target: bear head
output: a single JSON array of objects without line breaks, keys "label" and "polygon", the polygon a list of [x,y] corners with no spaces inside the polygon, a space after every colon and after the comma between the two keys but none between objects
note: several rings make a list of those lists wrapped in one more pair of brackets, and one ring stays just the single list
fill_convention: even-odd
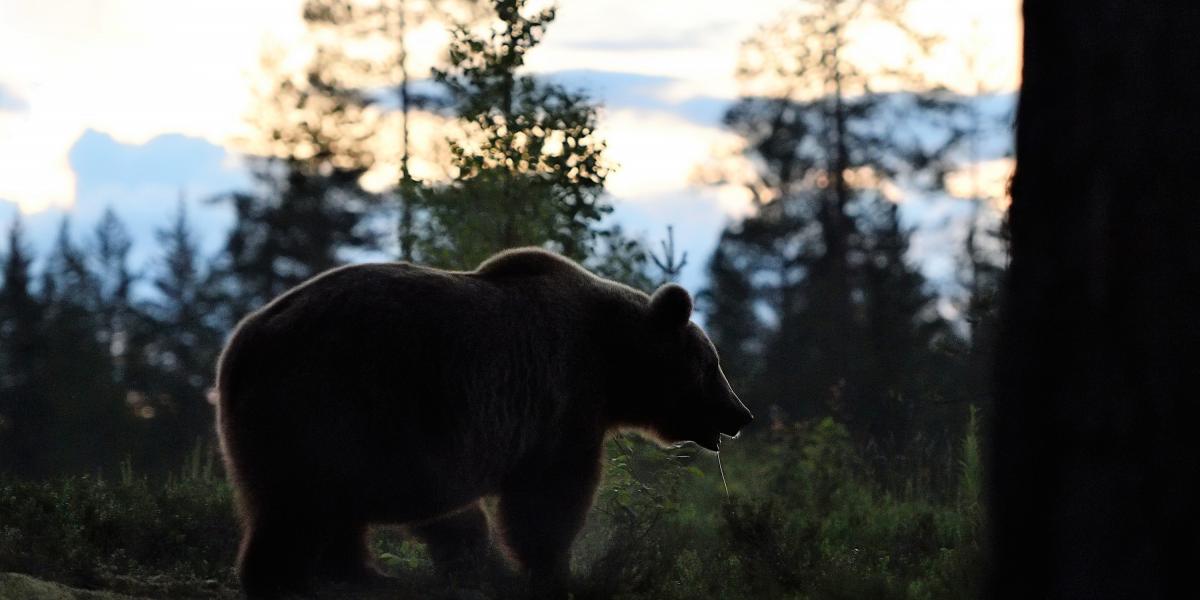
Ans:
[{"label": "bear head", "polygon": [[630,402],[636,403],[629,421],[663,443],[672,444],[691,441],[710,451],[718,451],[722,436],[735,436],[754,418],[732,389],[720,366],[716,349],[704,332],[690,320],[694,304],[687,291],[675,284],[667,284],[658,289],[650,298],[638,347],[633,349],[638,377]]}]

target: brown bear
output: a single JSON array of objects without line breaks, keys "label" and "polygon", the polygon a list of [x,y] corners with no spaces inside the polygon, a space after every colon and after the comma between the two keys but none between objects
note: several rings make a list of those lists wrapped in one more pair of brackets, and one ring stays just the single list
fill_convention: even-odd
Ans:
[{"label": "brown bear", "polygon": [[565,258],[536,248],[501,252],[470,272],[450,272],[401,263],[355,265],[328,271],[289,291],[241,321],[220,358],[217,379],[219,435],[228,472],[235,489],[243,530],[237,568],[243,589],[252,596],[273,596],[303,588],[314,580],[351,580],[373,576],[366,546],[367,527],[374,523],[408,523],[427,544],[435,561],[452,562],[488,546],[489,528],[480,505],[481,497],[498,496],[496,515],[506,549],[527,571],[534,596],[566,596],[569,549],[584,520],[599,480],[605,434],[630,427],[665,443],[691,441],[716,452],[722,435],[735,436],[752,418],[722,375],[715,348],[690,318],[693,302],[684,288],[668,283],[651,296],[592,274]]}]

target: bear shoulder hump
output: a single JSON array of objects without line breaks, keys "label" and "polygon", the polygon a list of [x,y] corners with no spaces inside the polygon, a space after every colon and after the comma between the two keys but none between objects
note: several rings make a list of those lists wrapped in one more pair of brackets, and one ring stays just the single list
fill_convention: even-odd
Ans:
[{"label": "bear shoulder hump", "polygon": [[587,273],[574,262],[557,254],[538,248],[518,248],[499,253],[481,263],[474,273],[480,276],[490,278],[528,277],[557,274],[570,275],[582,275]]}]

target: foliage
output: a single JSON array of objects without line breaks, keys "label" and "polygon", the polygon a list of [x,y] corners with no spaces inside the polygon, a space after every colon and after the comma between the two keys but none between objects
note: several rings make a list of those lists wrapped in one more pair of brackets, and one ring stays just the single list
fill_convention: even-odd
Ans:
[{"label": "foliage", "polygon": [[0,441],[7,450],[4,465],[16,473],[36,477],[58,472],[85,472],[98,466],[112,467],[127,450],[134,419],[126,408],[123,385],[134,350],[123,333],[136,317],[127,292],[131,277],[123,261],[129,246],[122,241],[123,228],[111,213],[101,224],[86,250],[75,243],[67,220],[62,221],[54,248],[42,267],[38,288],[33,288],[30,260],[22,248],[19,229],[14,228],[10,236],[12,259],[8,265],[0,327],[4,332],[2,353],[6,358],[0,405],[7,409],[0,435],[11,438]]},{"label": "foliage", "polygon": [[[979,427],[974,411],[957,462],[951,466],[953,486],[945,490],[911,486],[898,495],[879,485],[842,425],[828,418],[729,443],[722,456],[728,477],[728,495],[713,456],[691,447],[663,449],[629,436],[610,441],[603,483],[588,523],[574,550],[575,598],[874,598],[919,599],[976,597],[982,577]],[[199,447],[183,469],[162,483],[135,475],[127,464],[118,478],[74,477],[45,482],[0,481],[0,571],[18,571],[79,586],[171,597],[225,597],[232,594],[232,563],[237,541],[229,488],[216,472],[210,454]],[[440,585],[422,545],[397,528],[376,529],[372,546],[378,564],[407,590],[425,590]],[[487,586],[501,597],[519,581],[501,580]]]},{"label": "foliage", "polygon": [[302,76],[272,71],[272,87],[261,94],[251,121],[255,134],[251,143],[263,153],[248,159],[254,182],[252,188],[232,191],[218,198],[233,207],[235,220],[216,268],[215,282],[227,298],[221,305],[228,328],[233,326],[240,318],[290,288],[319,273],[345,263],[347,253],[377,250],[380,234],[372,225],[371,218],[378,210],[379,197],[364,190],[359,180],[375,161],[373,155],[361,142],[370,134],[364,111],[369,102],[364,91],[348,86],[329,65],[339,60],[337,53],[317,52]]},{"label": "foliage", "polygon": [[7,236],[3,286],[0,290],[0,368],[3,375],[0,379],[0,463],[23,475],[34,475],[49,465],[40,465],[31,459],[44,441],[42,436],[50,416],[41,377],[43,373],[41,360],[44,355],[44,339],[41,334],[45,308],[31,289],[33,274],[30,269],[32,258],[26,246],[21,220],[14,220]]},{"label": "foliage", "polygon": [[[157,597],[234,596],[231,568],[238,538],[228,490],[205,444],[213,429],[205,394],[223,334],[245,313],[318,272],[379,249],[378,216],[387,193],[401,197],[400,255],[439,266],[469,268],[498,249],[537,244],[563,252],[599,274],[645,290],[678,277],[683,266],[669,228],[661,254],[603,220],[610,210],[602,191],[611,166],[596,132],[598,107],[585,95],[521,71],[555,17],[554,9],[530,10],[524,0],[498,0],[492,19],[457,26],[446,65],[434,73],[456,118],[450,182],[416,182],[407,171],[407,141],[398,186],[380,196],[363,191],[359,179],[377,160],[366,141],[379,125],[364,80],[396,88],[404,110],[429,107],[432,99],[410,95],[403,37],[413,4],[309,0],[305,19],[355,40],[400,35],[395,64],[367,65],[329,45],[317,49],[302,76],[280,75],[267,90],[255,124],[265,156],[252,160],[257,186],[225,195],[237,217],[219,257],[201,256],[183,208],[159,236],[163,252],[143,273],[128,264],[129,235],[112,211],[86,241],[77,244],[65,221],[53,252],[36,269],[18,222],[9,232],[0,297],[0,570]],[[901,226],[891,193],[938,190],[962,134],[957,98],[933,87],[910,93],[880,93],[871,77],[847,60],[845,31],[866,11],[891,24],[905,2],[812,0],[796,19],[781,19],[747,45],[743,74],[750,88],[726,115],[726,124],[746,142],[740,171],[718,176],[743,183],[756,199],[755,214],[726,228],[708,265],[711,288],[697,298],[732,380],[766,423],[716,457],[689,447],[662,449],[628,436],[610,440],[602,486],[572,562],[577,598],[952,598],[977,596],[982,568],[982,463],[979,420],[988,414],[987,373],[995,320],[992,300],[1001,268],[968,237],[964,270],[970,337],[959,335],[933,311],[934,297],[908,257],[908,232]],[[441,584],[423,547],[398,528],[376,529],[371,546],[381,567],[417,594]],[[485,589],[502,598],[514,583],[504,579]],[[142,283],[153,290],[145,299],[131,293]],[[887,76],[914,78],[900,67]]]},{"label": "foliage", "polygon": [[[795,14],[766,26],[745,45],[741,75],[748,91],[725,115],[725,125],[743,140],[741,157],[714,172],[714,180],[743,185],[755,200],[755,213],[725,229],[709,263],[710,289],[702,298],[714,340],[726,355],[731,378],[745,384],[746,397],[763,399],[755,408],[782,422],[836,415],[862,444],[876,444],[886,455],[912,450],[905,446],[922,434],[948,440],[945,430],[917,400],[937,402],[944,393],[941,374],[954,366],[936,347],[954,335],[936,311],[935,300],[918,268],[908,262],[909,233],[900,223],[895,201],[905,194],[939,190],[968,123],[961,100],[936,86],[926,85],[903,63],[881,73],[855,64],[852,30],[865,21],[907,32],[899,19],[906,2],[811,0]],[[909,84],[903,93],[880,93],[875,86],[898,78]],[[929,41],[915,37],[911,49],[897,48],[900,57],[921,53]]]},{"label": "foliage", "polygon": [[[445,108],[445,97],[413,85],[423,74],[413,74],[410,55],[416,50],[408,39],[412,32],[430,21],[448,21],[457,13],[466,23],[482,19],[482,3],[475,0],[399,0],[395,2],[376,2],[357,0],[305,0],[302,16],[310,30],[320,35],[317,52],[334,58],[319,65],[322,70],[336,72],[354,88],[386,93],[398,103],[398,110],[387,113],[379,110],[369,111],[370,103],[365,96],[358,117],[368,123],[373,137],[393,126],[387,117],[394,116],[399,119],[398,178],[389,194],[398,206],[397,241],[400,260],[412,260],[415,240],[416,190],[420,185],[409,168],[413,157],[410,121],[415,111],[430,111]],[[353,143],[362,147],[367,139],[355,139]]]},{"label": "foliage", "polygon": [[139,345],[144,351],[142,362],[143,374],[129,386],[137,392],[134,398],[153,411],[153,425],[145,428],[142,447],[138,452],[140,468],[150,468],[157,472],[174,466],[196,441],[212,439],[213,424],[212,407],[208,400],[209,381],[207,373],[215,362],[223,339],[222,323],[218,316],[221,298],[212,285],[213,275],[200,255],[197,241],[182,200],[172,223],[156,232],[163,249],[148,277],[156,295],[141,305],[142,321],[137,330]]},{"label": "foliage", "polygon": [[603,156],[605,144],[595,135],[597,110],[585,95],[519,72],[527,53],[538,44],[556,13],[552,7],[526,15],[525,0],[502,0],[495,3],[496,21],[484,33],[464,24],[454,28],[447,68],[434,70],[434,80],[447,89],[463,133],[449,139],[454,177],[450,183],[423,188],[419,203],[423,220],[416,246],[416,256],[438,266],[470,268],[501,248],[549,244],[577,261],[591,255],[600,219],[611,210],[600,198],[610,168]]},{"label": "foliage", "polygon": [[68,477],[38,482],[8,479],[0,480],[0,571],[16,571],[85,587],[102,588],[154,596],[199,597],[227,594],[232,584],[232,566],[238,535],[231,508],[231,491],[214,468],[200,462],[164,483],[135,475],[128,464],[116,480],[90,476]]},{"label": "foliage", "polygon": [[[643,464],[631,470],[627,451],[611,453],[609,472],[594,516],[579,548],[587,553],[578,559],[582,597],[649,598],[977,598],[982,574],[981,536],[983,527],[977,484],[982,471],[978,458],[978,433],[975,419],[964,440],[963,461],[949,479],[962,483],[960,493],[913,486],[898,494],[888,491],[868,469],[844,426],[827,418],[730,445],[722,454],[729,478],[730,496],[724,496],[720,475],[709,465],[699,466],[711,456],[663,452],[644,446],[633,452]],[[656,475],[631,475],[652,465]]]},{"label": "foliage", "polygon": [[[222,340],[223,325],[217,315],[219,298],[213,288],[210,271],[198,251],[183,205],[171,225],[159,233],[164,254],[142,270],[129,265],[130,238],[120,218],[110,209],[84,244],[78,244],[64,220],[53,250],[38,273],[32,270],[33,258],[25,248],[19,223],[10,232],[4,282],[0,292],[0,463],[9,474],[35,479],[60,474],[115,472],[121,458],[133,455],[139,468],[161,473],[179,463],[198,440],[206,441],[212,434],[212,410],[207,401],[208,375]],[[145,283],[153,293],[136,297],[134,288]]]}]

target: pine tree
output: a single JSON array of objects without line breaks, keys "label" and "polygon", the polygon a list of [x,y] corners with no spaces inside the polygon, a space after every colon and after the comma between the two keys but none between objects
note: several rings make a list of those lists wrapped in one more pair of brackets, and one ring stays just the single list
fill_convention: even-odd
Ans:
[{"label": "pine tree", "polygon": [[897,205],[888,203],[875,206],[881,212],[865,247],[866,259],[860,268],[863,342],[868,351],[862,358],[856,376],[861,383],[860,405],[855,412],[870,439],[881,441],[886,448],[898,448],[920,433],[936,436],[942,443],[954,443],[960,438],[956,433],[947,437],[928,417],[944,400],[944,388],[938,384],[946,374],[941,367],[946,361],[936,349],[940,343],[955,339],[949,324],[938,315],[934,301],[920,272],[908,259],[908,233],[899,223]]},{"label": "pine tree", "polygon": [[[381,2],[353,0],[306,0],[303,11],[305,23],[324,40],[319,47],[370,48],[370,55],[342,55],[337,63],[327,66],[353,74],[356,88],[385,91],[396,100],[399,134],[397,165],[398,177],[391,193],[399,209],[397,228],[398,253],[402,260],[412,259],[417,212],[413,196],[418,183],[410,168],[412,157],[410,123],[414,112],[442,108],[443,98],[415,86],[411,63],[409,34],[428,21],[445,21],[455,12],[463,13],[467,21],[477,20],[483,3],[473,0],[396,0]],[[376,128],[389,127],[385,113],[374,116]]]},{"label": "pine tree", "polygon": [[227,297],[225,318],[228,326],[282,292],[323,271],[344,263],[346,253],[370,251],[378,247],[378,232],[371,229],[370,218],[378,206],[378,197],[365,191],[358,181],[373,161],[371,154],[363,145],[360,114],[365,101],[361,92],[337,80],[325,63],[336,58],[318,53],[302,82],[281,75],[273,93],[263,98],[254,120],[260,139],[269,154],[251,159],[255,189],[230,193],[223,198],[234,207],[235,224],[227,239],[219,267],[222,288]]},{"label": "pine tree", "polygon": [[46,350],[43,378],[39,383],[45,394],[49,413],[45,439],[48,443],[37,451],[57,470],[70,473],[94,472],[99,468],[114,468],[119,460],[130,450],[131,416],[124,391],[115,381],[112,354],[103,333],[101,283],[97,274],[89,267],[86,255],[71,239],[69,223],[64,217],[52,252],[43,271],[42,302],[46,306],[42,334]]},{"label": "pine tree", "polygon": [[988,412],[992,404],[993,370],[998,331],[1000,287],[1007,265],[1007,221],[993,222],[993,217],[1002,217],[987,209],[979,208],[969,225],[964,241],[959,268],[959,284],[964,291],[964,297],[958,305],[967,329],[966,337],[957,352],[964,374],[962,389],[969,390],[972,397],[966,400]]},{"label": "pine tree", "polygon": [[135,342],[139,321],[132,296],[132,289],[136,279],[129,264],[129,253],[133,245],[128,230],[110,206],[104,212],[94,230],[91,258],[94,265],[96,297],[94,301],[99,321],[98,333],[99,343],[106,347],[113,362],[113,380],[118,385],[128,385],[129,360],[136,359],[138,351],[131,347]]},{"label": "pine tree", "polygon": [[755,311],[761,300],[749,279],[747,269],[737,263],[739,255],[730,252],[731,248],[725,238],[731,234],[726,231],[709,261],[707,269],[709,278],[708,288],[702,291],[697,299],[701,311],[715,317],[708,320],[706,330],[716,346],[720,349],[722,367],[736,389],[748,389],[751,383],[759,374],[758,366],[762,355],[761,341],[764,327]]},{"label": "pine tree", "polygon": [[447,68],[434,70],[434,79],[448,90],[463,133],[450,140],[454,177],[450,184],[424,188],[419,198],[423,221],[414,248],[416,257],[444,267],[472,267],[495,251],[523,245],[550,245],[569,257],[582,260],[594,252],[599,233],[598,221],[612,209],[601,198],[609,168],[603,156],[605,145],[596,135],[596,107],[582,94],[520,72],[527,53],[540,42],[548,25],[555,19],[555,9],[547,8],[526,16],[525,0],[500,0],[495,3],[497,23],[483,35],[464,24],[454,30]]},{"label": "pine tree", "polygon": [[0,289],[0,471],[33,478],[50,470],[39,450],[49,443],[46,434],[50,416],[49,406],[42,387],[46,350],[43,337],[43,307],[32,291],[31,256],[25,243],[22,223],[18,215],[8,231],[6,252],[4,258],[3,285]]},{"label": "pine tree", "polygon": [[[944,332],[918,269],[907,261],[908,237],[888,196],[896,189],[936,191],[951,163],[949,152],[963,138],[962,101],[942,90],[924,85],[904,71],[888,73],[917,91],[882,93],[873,90],[878,74],[864,71],[850,60],[848,31],[863,18],[896,26],[905,3],[861,1],[813,0],[798,13],[765,28],[746,45],[741,73],[751,92],[727,112],[724,123],[744,140],[744,153],[754,167],[753,178],[742,181],[755,199],[756,213],[726,230],[710,265],[711,298],[731,297],[743,300],[710,305],[709,324],[718,339],[742,353],[741,363],[758,365],[752,396],[765,399],[791,418],[807,418],[832,412],[847,420],[858,435],[881,442],[903,435],[912,426],[913,396],[917,395],[920,358]],[[917,38],[914,53],[927,42]]]},{"label": "pine tree", "polygon": [[190,223],[185,204],[181,198],[176,214],[168,227],[158,230],[156,236],[161,246],[161,257],[155,262],[151,280],[156,295],[147,302],[146,358],[150,371],[140,391],[155,412],[150,454],[162,467],[171,468],[178,465],[197,442],[211,442],[213,427],[213,410],[207,398],[212,368],[222,343],[220,324],[214,317],[218,299],[211,289],[210,274],[204,271],[195,234]]}]

